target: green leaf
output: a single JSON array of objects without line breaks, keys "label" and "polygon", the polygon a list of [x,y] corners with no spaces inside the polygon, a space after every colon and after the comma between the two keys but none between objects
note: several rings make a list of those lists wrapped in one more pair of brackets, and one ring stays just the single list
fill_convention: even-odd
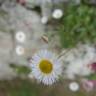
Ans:
[{"label": "green leaf", "polygon": [[79,6],[74,6],[72,5],[68,6],[67,11],[66,9],[65,13],[64,17],[63,17],[58,29],[58,33],[60,37],[60,40],[62,41],[60,41],[63,48],[67,48],[74,47],[80,42],[87,42],[91,43],[90,42],[92,43],[96,42],[96,10],[95,12],[96,8],[87,6],[87,5],[82,4]]}]

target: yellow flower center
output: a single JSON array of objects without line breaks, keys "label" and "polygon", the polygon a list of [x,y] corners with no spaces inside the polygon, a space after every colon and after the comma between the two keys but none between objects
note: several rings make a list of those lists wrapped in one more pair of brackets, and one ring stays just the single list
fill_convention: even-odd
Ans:
[{"label": "yellow flower center", "polygon": [[39,65],[40,70],[44,73],[47,74],[51,73],[52,69],[53,69],[53,65],[50,61],[46,60],[42,60]]}]

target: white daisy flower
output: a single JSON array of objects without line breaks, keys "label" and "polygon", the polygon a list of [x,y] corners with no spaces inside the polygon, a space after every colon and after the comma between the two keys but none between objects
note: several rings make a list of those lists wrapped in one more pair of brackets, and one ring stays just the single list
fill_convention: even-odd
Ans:
[{"label": "white daisy flower", "polygon": [[21,46],[17,46],[16,49],[16,54],[19,55],[23,55],[24,53],[24,48]]},{"label": "white daisy flower", "polygon": [[61,9],[58,9],[54,10],[54,11],[52,15],[52,17],[56,19],[60,19],[63,15],[63,11]]},{"label": "white daisy flower", "polygon": [[69,89],[74,92],[78,91],[79,89],[79,84],[77,82],[73,82],[69,84]]},{"label": "white daisy flower", "polygon": [[16,39],[17,41],[22,43],[23,42],[25,41],[26,37],[24,33],[25,32],[20,31],[16,33]]},{"label": "white daisy flower", "polygon": [[59,78],[60,74],[61,76],[62,70],[62,64],[59,59],[57,59],[53,53],[46,50],[42,50],[40,51],[32,57],[31,65],[32,69],[32,72],[34,76],[37,80],[38,81],[44,83],[46,85],[51,85],[56,82]]}]

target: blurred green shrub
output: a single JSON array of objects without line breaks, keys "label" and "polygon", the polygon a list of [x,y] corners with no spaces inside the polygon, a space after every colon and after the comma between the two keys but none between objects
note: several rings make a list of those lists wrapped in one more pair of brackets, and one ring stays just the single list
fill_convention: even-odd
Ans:
[{"label": "blurred green shrub", "polygon": [[62,47],[65,48],[70,48],[74,47],[79,43],[94,43],[96,40],[96,9],[95,7],[82,4],[78,6],[74,6],[72,5],[68,6],[64,12],[64,14],[63,19],[62,17],[59,27],[58,25],[58,30],[61,42]]},{"label": "blurred green shrub", "polygon": [[31,69],[25,66],[19,66],[15,64],[10,64],[10,67],[14,69],[15,70],[17,74],[22,75],[20,74],[28,75],[31,71]]}]

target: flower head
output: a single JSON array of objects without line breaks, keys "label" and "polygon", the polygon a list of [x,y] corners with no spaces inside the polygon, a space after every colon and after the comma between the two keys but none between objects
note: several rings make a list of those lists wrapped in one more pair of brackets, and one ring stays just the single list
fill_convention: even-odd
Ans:
[{"label": "flower head", "polygon": [[85,90],[88,91],[92,91],[94,87],[94,85],[92,81],[85,79],[82,80],[82,85]]},{"label": "flower head", "polygon": [[63,11],[60,9],[56,9],[56,11],[55,9],[52,16],[54,17],[52,18],[59,19],[63,16]]},{"label": "flower head", "polygon": [[93,72],[96,72],[96,62],[94,62],[88,65],[88,67],[92,69],[90,70],[93,70]]},{"label": "flower head", "polygon": [[15,50],[16,50],[16,54],[19,55],[23,55],[25,51],[23,47],[21,46],[17,46]]},{"label": "flower head", "polygon": [[[72,53],[72,50],[68,55],[67,59],[69,63],[69,64],[66,68],[66,72],[65,72],[67,77],[70,79],[75,79],[76,76],[88,76],[92,74],[93,72],[93,70],[92,69],[88,67],[90,63],[91,65],[94,61],[96,56],[95,53],[96,55],[95,50],[95,48],[87,45],[81,46],[82,49],[80,51],[78,50],[76,54],[76,50],[74,53],[74,49]],[[94,65],[94,70],[95,68],[95,63]]]},{"label": "flower head", "polygon": [[69,89],[74,92],[78,91],[79,89],[79,84],[77,82],[73,82],[69,84]]},{"label": "flower head", "polygon": [[22,5],[25,5],[26,4],[26,0],[18,0],[16,1]]},{"label": "flower head", "polygon": [[27,36],[23,33],[25,32],[20,31],[16,33],[16,40],[19,42],[23,43],[25,41],[26,37]]},{"label": "flower head", "polygon": [[32,57],[31,65],[32,69],[32,72],[35,78],[40,82],[44,83],[46,85],[50,85],[57,81],[58,80],[60,75],[61,75],[62,71],[62,62],[61,64],[60,60],[59,60],[55,57],[55,53],[54,55],[53,53],[46,50],[42,50],[40,51]]},{"label": "flower head", "polygon": [[41,19],[41,23],[44,24],[46,24],[48,22],[48,18],[46,17],[42,17]]}]

